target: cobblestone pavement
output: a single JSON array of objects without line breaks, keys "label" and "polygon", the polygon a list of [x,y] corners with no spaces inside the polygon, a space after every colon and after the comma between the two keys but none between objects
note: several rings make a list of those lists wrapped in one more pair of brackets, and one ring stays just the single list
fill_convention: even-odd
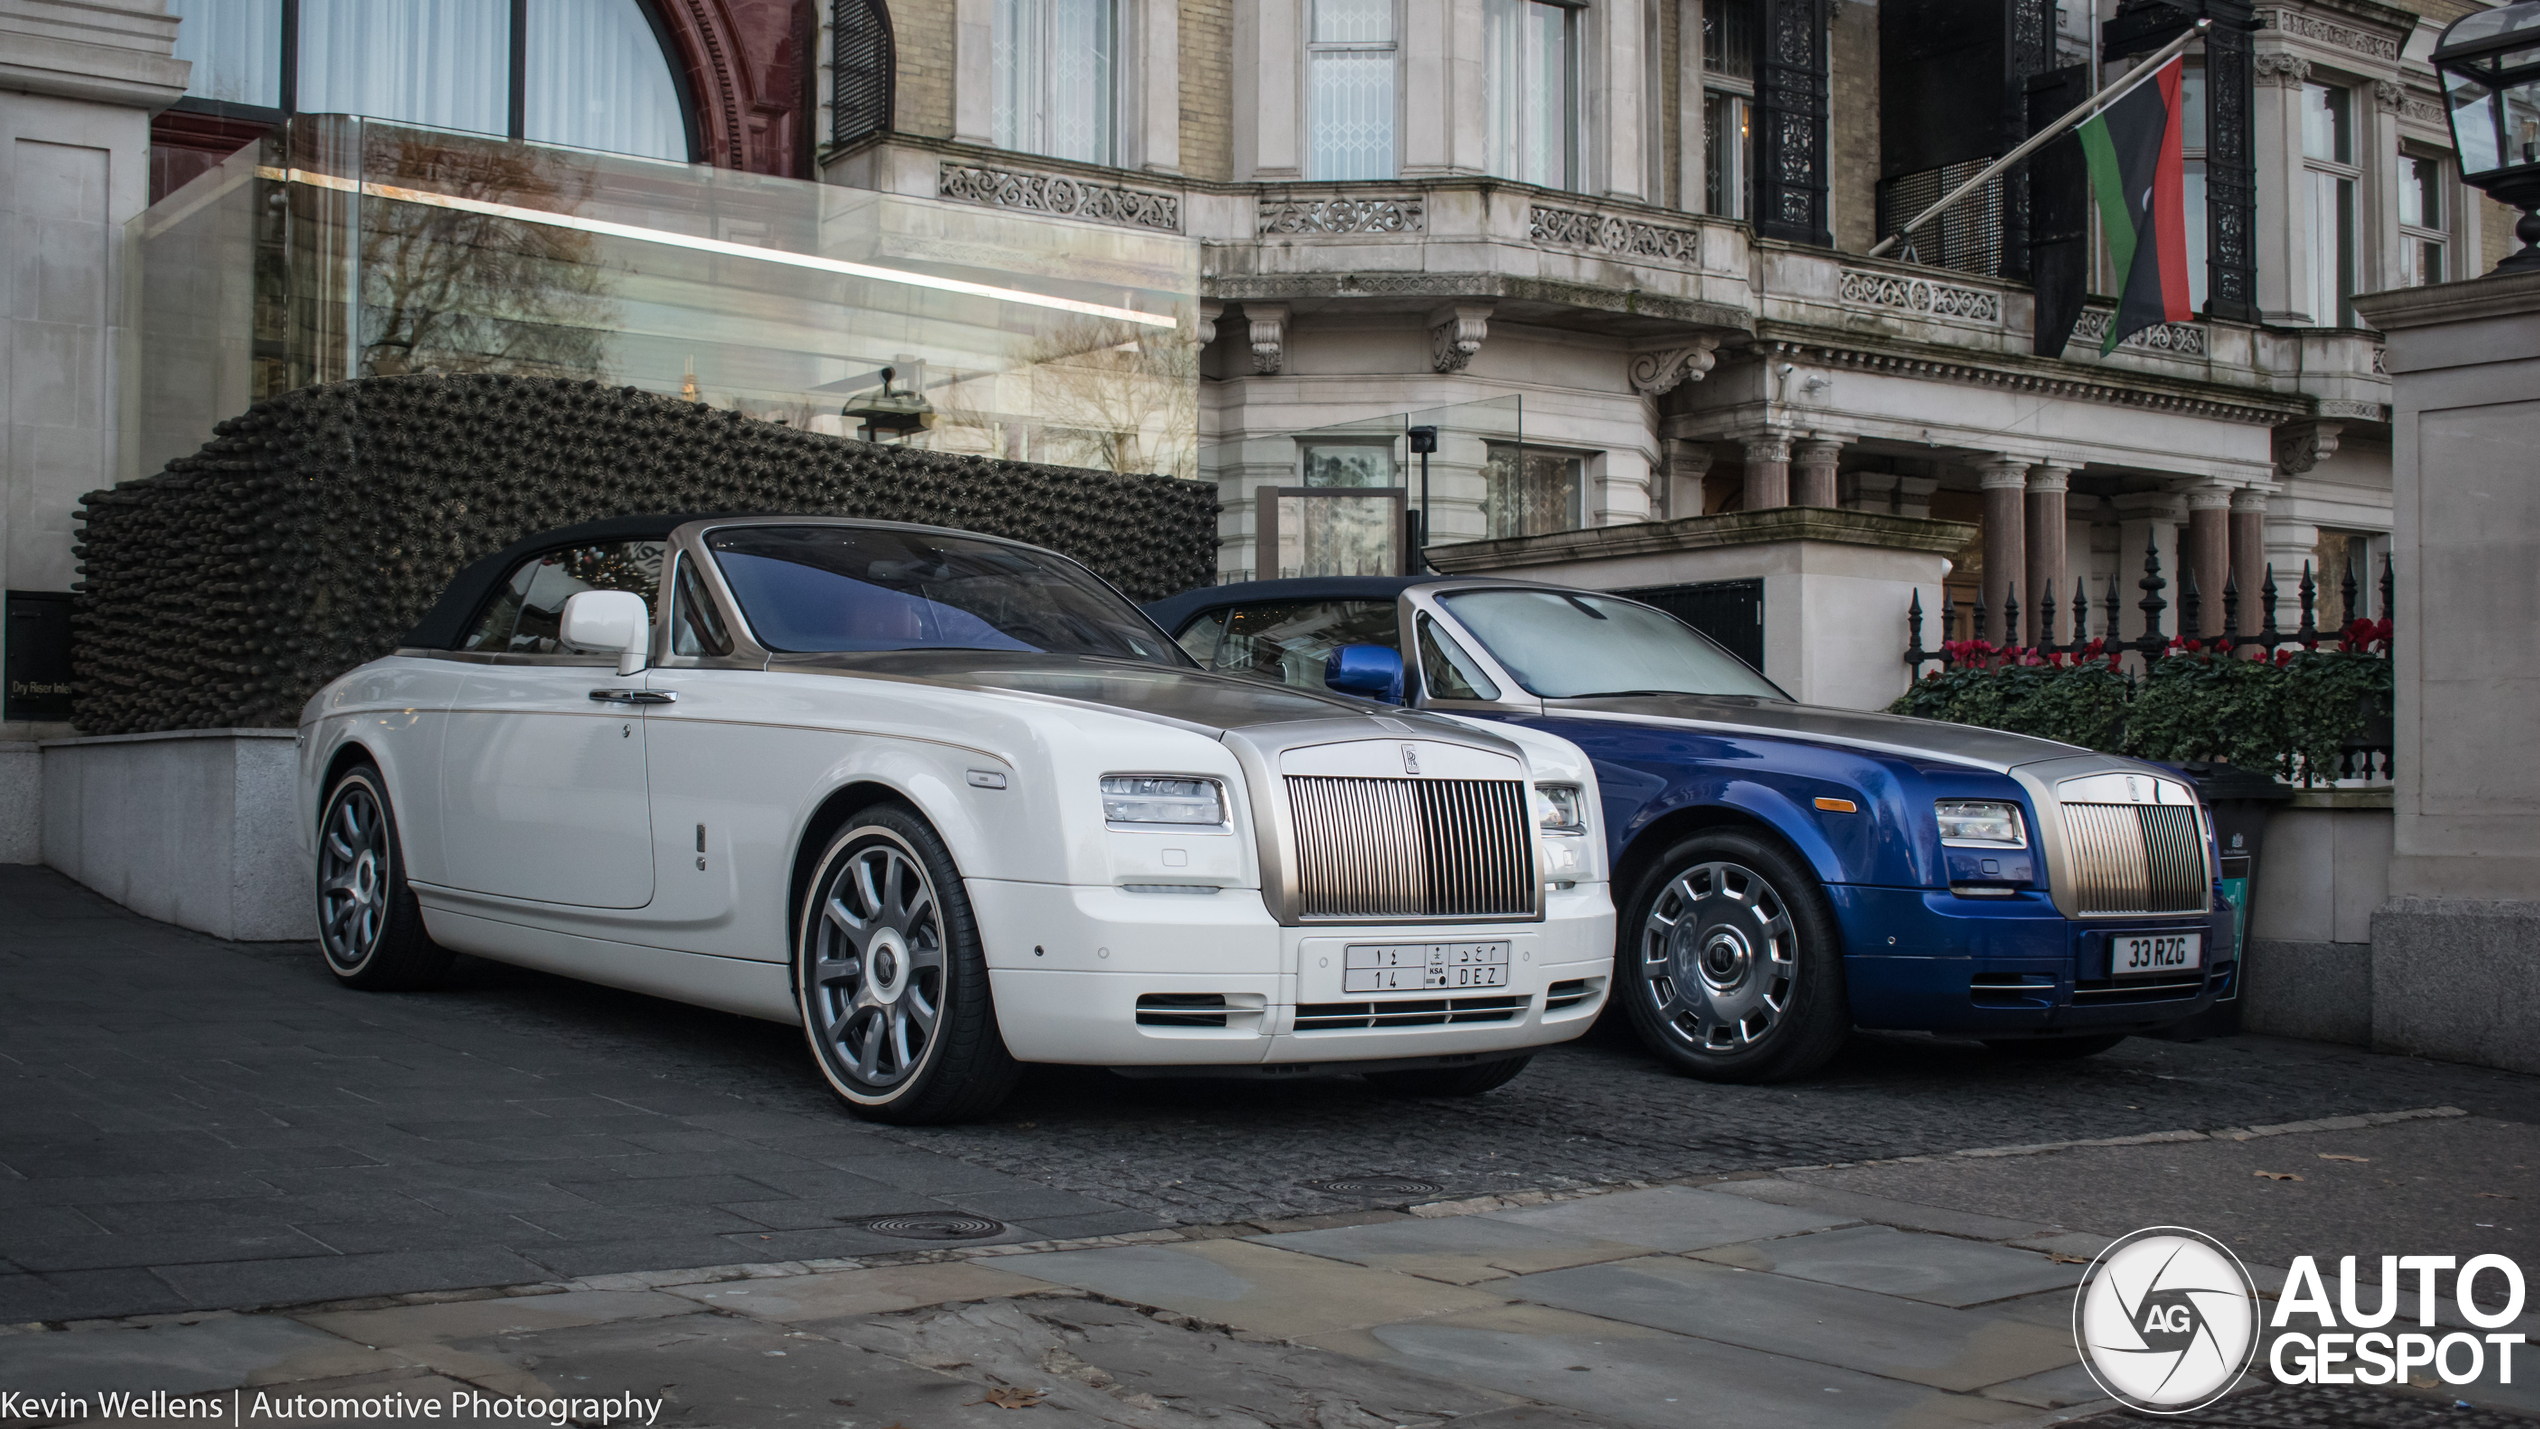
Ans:
[{"label": "cobblestone pavement", "polygon": [[1081,1069],[1040,1070],[997,1119],[974,1127],[904,1130],[857,1124],[829,1102],[788,1029],[466,959],[451,989],[389,998],[335,988],[307,945],[230,945],[135,917],[43,869],[0,868],[0,1322],[312,1300],[683,1266],[857,1255],[897,1245],[846,1222],[886,1213],[953,1209],[1006,1222],[1019,1241],[1361,1209],[1384,1198],[1327,1195],[1304,1182],[1371,1173],[1420,1178],[1455,1194],[1563,1187],[2445,1105],[2510,1122],[2540,1122],[2540,1079],[2262,1038],[2174,1044],[2136,1040],[2088,1062],[2038,1065],[1926,1039],[1861,1037],[1827,1073],[1795,1087],[1728,1089],[1666,1075],[1617,1038],[1556,1049],[1501,1092],[1469,1101],[1385,1101],[1357,1083],[1132,1082]]}]

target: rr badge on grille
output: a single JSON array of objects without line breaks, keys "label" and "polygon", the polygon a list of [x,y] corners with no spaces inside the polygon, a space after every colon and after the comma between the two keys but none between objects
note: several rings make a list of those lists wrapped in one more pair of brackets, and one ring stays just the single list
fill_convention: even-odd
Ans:
[{"label": "rr badge on grille", "polygon": [[1401,747],[1401,756],[1406,775],[1418,775],[1420,771],[1416,747],[1406,744]]}]

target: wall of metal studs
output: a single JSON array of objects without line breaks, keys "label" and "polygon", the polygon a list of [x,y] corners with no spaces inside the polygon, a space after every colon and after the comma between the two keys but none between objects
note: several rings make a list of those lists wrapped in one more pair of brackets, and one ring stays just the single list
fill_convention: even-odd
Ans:
[{"label": "wall of metal studs", "polygon": [[315,689],[350,667],[390,652],[462,566],[542,530],[615,515],[689,511],[851,515],[943,525],[1029,541],[1074,556],[1141,601],[1211,581],[1217,540],[1217,492],[1207,483],[942,454],[831,437],[656,395],[579,381],[501,376],[398,376],[292,391],[218,425],[214,441],[157,475],[84,496],[74,628],[75,726],[86,735],[220,727],[290,727]]}]

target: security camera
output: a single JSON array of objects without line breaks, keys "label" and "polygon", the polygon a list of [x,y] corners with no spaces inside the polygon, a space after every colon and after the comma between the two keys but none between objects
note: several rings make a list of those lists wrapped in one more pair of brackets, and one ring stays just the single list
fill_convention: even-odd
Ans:
[{"label": "security camera", "polygon": [[1795,365],[1785,362],[1777,367],[1777,376],[1786,378],[1795,371]]}]

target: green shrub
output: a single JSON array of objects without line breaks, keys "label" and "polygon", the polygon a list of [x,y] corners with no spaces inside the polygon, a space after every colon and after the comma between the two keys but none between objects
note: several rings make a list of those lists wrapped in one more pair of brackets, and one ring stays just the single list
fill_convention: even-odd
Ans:
[{"label": "green shrub", "polygon": [[2286,653],[2272,662],[2192,652],[2172,652],[2140,676],[2112,670],[2100,662],[2075,665],[1960,665],[1925,676],[1888,708],[1894,713],[1994,728],[2167,763],[2210,759],[2308,784],[2335,778],[2344,742],[2389,716],[2393,688],[2389,660],[2382,655],[2335,650]]}]

